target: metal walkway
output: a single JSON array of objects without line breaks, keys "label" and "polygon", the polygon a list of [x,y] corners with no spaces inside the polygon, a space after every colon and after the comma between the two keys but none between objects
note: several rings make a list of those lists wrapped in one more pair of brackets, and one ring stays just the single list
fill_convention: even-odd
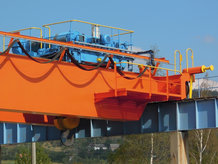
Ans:
[{"label": "metal walkway", "polygon": [[[133,122],[120,122],[116,121],[96,120],[81,119],[80,125],[77,129],[73,130],[71,134],[75,134],[74,137],[76,138],[93,137],[99,137],[120,135],[135,134],[163,132],[178,131],[183,131],[195,129],[212,128],[218,128],[218,98],[206,98],[204,99],[190,99],[179,101],[175,101],[156,103],[152,103],[147,106],[140,120]],[[39,126],[19,124],[1,123],[0,126],[0,144],[11,144],[38,141],[43,141],[56,140],[60,139],[60,131],[53,127],[45,126]]]}]

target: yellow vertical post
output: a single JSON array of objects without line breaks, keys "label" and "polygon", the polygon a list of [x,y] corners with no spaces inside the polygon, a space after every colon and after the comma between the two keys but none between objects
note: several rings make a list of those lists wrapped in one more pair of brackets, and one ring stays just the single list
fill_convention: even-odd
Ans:
[{"label": "yellow vertical post", "polygon": [[191,75],[190,81],[190,85],[189,98],[192,98],[192,94],[193,84],[193,75]]},{"label": "yellow vertical post", "polygon": [[189,49],[186,49],[186,61],[187,71],[188,73],[188,53],[190,50],[192,54],[191,55],[192,63],[192,67],[194,67],[194,57],[193,50],[191,48],[187,48]]},{"label": "yellow vertical post", "polygon": [[[51,28],[49,26],[45,26],[43,27],[48,28],[49,34],[49,39],[50,41],[51,33]],[[50,43],[49,45],[49,49],[51,47]]]},{"label": "yellow vertical post", "polygon": [[[191,51],[192,66],[193,68],[194,66],[194,57],[193,50],[191,48],[187,48],[189,49],[186,49],[186,59],[187,71],[188,73],[188,52]],[[190,82],[189,99],[190,98],[192,98],[192,94],[193,84],[193,79],[194,79],[193,75],[191,75]]]},{"label": "yellow vertical post", "polygon": [[168,70],[166,70],[166,90],[167,98],[167,102],[169,99],[169,77]]},{"label": "yellow vertical post", "polygon": [[152,89],[151,87],[152,87],[151,73],[151,67],[149,67],[149,90],[150,88],[149,93],[149,97],[151,100],[151,96],[152,92],[151,93]]},{"label": "yellow vertical post", "polygon": [[5,51],[5,36],[3,36],[3,51]]},{"label": "yellow vertical post", "polygon": [[115,97],[117,97],[117,69],[116,62],[114,62],[114,67],[115,81]]},{"label": "yellow vertical post", "polygon": [[[13,31],[10,32],[13,33],[27,30],[34,29],[40,30],[40,38],[42,38],[42,29],[38,27],[31,27],[29,28],[22,29]],[[42,41],[40,44],[40,48],[42,48]]]},{"label": "yellow vertical post", "polygon": [[182,59],[182,55],[180,51],[179,50],[175,50],[174,53],[174,71],[176,75],[176,55],[178,51],[179,55],[179,60],[180,72],[180,74],[182,69],[181,65]]},{"label": "yellow vertical post", "polygon": [[[39,29],[40,31],[40,38],[42,38],[42,29],[40,28],[36,28],[34,29]],[[40,48],[42,48],[42,41],[40,44]]]}]

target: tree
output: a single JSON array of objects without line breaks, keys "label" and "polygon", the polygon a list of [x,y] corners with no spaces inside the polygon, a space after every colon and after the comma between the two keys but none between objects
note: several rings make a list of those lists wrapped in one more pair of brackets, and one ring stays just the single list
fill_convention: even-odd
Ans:
[{"label": "tree", "polygon": [[[27,164],[31,163],[31,153],[26,147],[22,145],[19,149],[19,150],[16,154],[16,158],[15,163],[18,164]],[[51,162],[50,158],[49,158],[47,153],[46,153],[44,148],[39,144],[41,143],[37,143],[36,146],[36,163],[39,164],[50,164]]]},{"label": "tree", "polygon": [[[215,129],[202,129],[198,130],[194,130],[189,132],[189,142],[190,152],[189,150],[190,155],[190,159],[191,163],[195,163],[199,164],[206,163],[218,163],[217,150],[218,152],[218,143],[217,130]],[[207,88],[211,87],[208,85],[208,74],[206,74],[203,82],[200,86],[200,97],[208,97],[216,95],[218,95],[218,92],[216,91],[212,91]],[[193,97],[198,97],[198,91],[194,91],[193,93]]]},{"label": "tree", "polygon": [[209,164],[218,163],[218,158],[217,154],[218,149],[218,145],[217,130],[215,129],[202,129],[200,130],[194,130],[189,132],[189,144],[190,152],[189,150],[190,156],[190,163],[194,163],[198,164],[207,163]]},{"label": "tree", "polygon": [[[149,164],[151,161],[155,163],[169,163],[170,152],[169,151],[169,134],[167,133],[156,133],[154,134],[148,134],[132,135],[126,136],[125,135],[123,144],[113,153],[109,156],[108,161],[110,163],[128,163],[145,164]],[[154,140],[152,145],[150,141]],[[153,144],[153,149],[152,147]]]},{"label": "tree", "polygon": [[16,153],[16,158],[15,163],[18,164],[27,164],[31,163],[31,152],[23,146],[21,146],[17,154]]}]

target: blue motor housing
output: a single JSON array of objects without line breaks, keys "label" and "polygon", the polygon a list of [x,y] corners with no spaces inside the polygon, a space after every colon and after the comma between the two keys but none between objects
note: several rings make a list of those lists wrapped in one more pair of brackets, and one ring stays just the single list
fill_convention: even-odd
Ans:
[{"label": "blue motor housing", "polygon": [[[120,43],[120,42],[114,40],[107,34],[102,34],[101,33],[100,38],[89,37],[82,34],[77,31],[71,31],[73,32],[68,32],[57,34],[49,39],[60,41],[63,42],[70,42],[72,41],[77,44],[82,44],[91,46],[100,47],[108,49],[112,49],[117,48],[123,50],[127,50],[129,45],[128,42],[124,42]],[[59,51],[60,50],[60,46],[56,45],[42,44],[37,42],[29,41],[21,41],[21,42],[25,49],[31,56],[40,57],[44,57],[50,54],[52,54]],[[103,59],[106,54],[98,52],[94,52],[81,49],[68,48],[72,55],[73,54],[75,59],[80,63],[86,64],[89,63],[97,63]],[[119,56],[115,56],[115,54],[113,58],[116,63],[123,62],[131,62],[135,59],[129,57]],[[24,54],[18,44],[15,44],[12,48],[12,52],[18,54],[24,55]],[[117,65],[118,66],[123,70],[126,66],[127,64],[122,63]],[[65,55],[63,60],[71,62],[70,61],[70,59],[66,56]],[[132,69],[129,65],[127,70],[132,71]],[[106,62],[110,59],[108,59],[104,62]]]},{"label": "blue motor housing", "polygon": [[108,35],[101,34],[100,36],[100,40],[101,44],[106,45],[111,43],[111,37]]}]

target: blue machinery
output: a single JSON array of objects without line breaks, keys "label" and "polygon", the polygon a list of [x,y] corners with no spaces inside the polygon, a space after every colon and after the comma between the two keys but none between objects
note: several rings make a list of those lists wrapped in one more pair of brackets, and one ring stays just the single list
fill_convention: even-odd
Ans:
[{"label": "blue machinery", "polygon": [[[109,50],[118,50],[122,52],[130,52],[132,45],[132,39],[131,39],[133,31],[113,27],[109,26],[101,25],[88,22],[76,20],[72,20],[68,21],[60,22],[51,24],[43,25],[45,32],[45,28],[49,28],[49,34],[45,38],[42,34],[42,28],[32,27],[11,32],[15,33],[23,31],[30,30],[30,35],[32,29],[40,30],[40,37],[46,39],[64,42],[73,42],[80,45],[87,45],[89,46],[105,48]],[[24,40],[20,40],[22,44],[25,49],[31,56],[36,57],[51,58],[53,53],[60,51],[60,46],[29,41]],[[91,52],[86,50],[80,49],[71,48],[69,51],[79,63],[87,64],[100,63],[106,54],[99,52]],[[75,30],[71,30],[72,22],[87,24],[92,26],[91,36],[80,32]],[[51,36],[51,28],[50,26],[58,24],[62,24],[63,23],[70,23],[70,27],[69,32],[65,32],[61,33]],[[118,65],[123,70],[127,64],[119,62],[133,62],[134,58],[121,56],[114,56],[114,60]],[[25,54],[16,43],[12,48],[12,52],[16,54],[20,54],[24,55]],[[130,38],[129,42],[120,40],[119,36],[129,34]],[[103,27],[105,29],[109,29],[111,34],[104,34],[100,33],[100,27]],[[71,58],[64,56],[63,60],[69,62]],[[132,65],[128,65],[128,70],[133,71]],[[115,35],[114,32],[118,32]],[[105,62],[109,61],[107,59]]]},{"label": "blue machinery", "polygon": [[[190,99],[178,101],[156,103],[152,103],[148,105],[139,121],[129,122],[106,121],[104,120],[94,120],[82,119],[79,127],[71,131],[69,137],[74,136],[74,138],[95,137],[113,136],[118,135],[138,134],[156,132],[184,131],[196,129],[213,128],[218,128],[218,98],[200,98],[198,99]],[[28,125],[20,124],[0,123],[0,144],[12,144],[30,142],[44,141],[59,140],[61,137],[61,132],[54,127],[40,126]]]}]

